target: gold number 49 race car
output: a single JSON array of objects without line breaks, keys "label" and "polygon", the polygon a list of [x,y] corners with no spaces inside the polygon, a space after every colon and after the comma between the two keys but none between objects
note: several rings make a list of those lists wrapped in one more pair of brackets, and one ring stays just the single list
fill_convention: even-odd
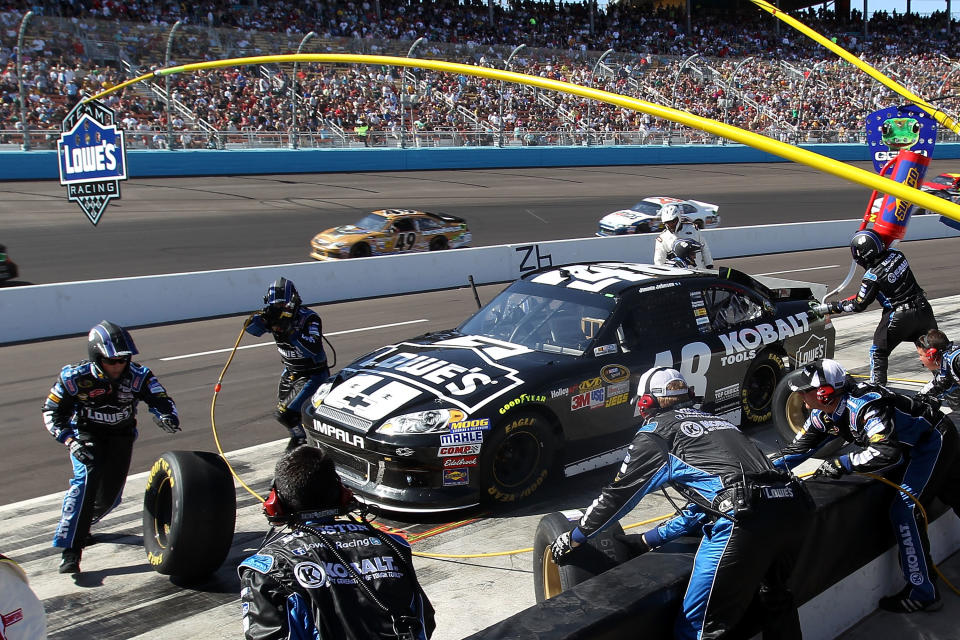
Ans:
[{"label": "gold number 49 race car", "polygon": [[406,209],[385,209],[371,212],[356,223],[326,230],[318,234],[312,239],[310,257],[320,260],[363,257],[401,253],[439,250],[464,247],[472,240],[466,221],[453,215]]}]

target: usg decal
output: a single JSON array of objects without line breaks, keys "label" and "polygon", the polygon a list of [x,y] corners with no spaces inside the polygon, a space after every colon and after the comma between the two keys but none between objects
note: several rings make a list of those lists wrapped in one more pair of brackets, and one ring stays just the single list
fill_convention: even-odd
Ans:
[{"label": "usg decal", "polygon": [[120,198],[120,180],[127,180],[127,172],[123,132],[114,125],[114,112],[98,101],[79,102],[63,120],[61,137],[57,142],[60,183],[67,187],[68,201],[77,202],[92,224],[96,226],[110,200]]}]

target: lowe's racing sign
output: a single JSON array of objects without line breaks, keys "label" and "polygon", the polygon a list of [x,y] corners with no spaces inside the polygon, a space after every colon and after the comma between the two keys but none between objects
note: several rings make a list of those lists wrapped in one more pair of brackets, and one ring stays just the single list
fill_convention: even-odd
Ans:
[{"label": "lowe's racing sign", "polygon": [[63,121],[61,137],[58,142],[58,155],[60,182],[67,187],[68,199],[78,203],[93,225],[97,224],[110,200],[120,197],[119,181],[127,179],[127,172],[123,134],[114,124],[114,114],[110,109],[96,101],[78,103]]}]

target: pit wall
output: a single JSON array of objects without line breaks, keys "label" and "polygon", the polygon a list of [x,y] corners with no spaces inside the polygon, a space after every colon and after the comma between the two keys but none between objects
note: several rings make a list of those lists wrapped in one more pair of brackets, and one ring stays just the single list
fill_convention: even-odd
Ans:
[{"label": "pit wall", "polygon": [[[586,261],[618,261],[651,262],[656,234],[576,239],[526,244],[513,244],[401,255],[197,272],[0,288],[0,344],[85,333],[104,317],[128,327],[248,313],[270,282],[281,276],[294,280],[305,302],[311,305],[463,287],[471,274],[477,285],[509,282],[537,268]],[[762,253],[778,253],[846,246],[849,236],[861,224],[855,220],[709,229],[703,232],[718,266],[727,258]],[[941,223],[938,215],[920,215],[911,219],[906,240],[957,237],[960,232]],[[820,298],[826,291],[814,291]],[[36,310],[27,315],[23,309]]]}]

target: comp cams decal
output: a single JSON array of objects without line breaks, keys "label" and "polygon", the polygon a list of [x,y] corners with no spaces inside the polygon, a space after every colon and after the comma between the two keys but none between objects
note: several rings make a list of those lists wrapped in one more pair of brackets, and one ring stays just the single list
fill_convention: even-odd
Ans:
[{"label": "comp cams decal", "polygon": [[440,446],[438,450],[438,457],[460,456],[475,455],[479,454],[481,449],[481,444],[469,444],[465,445],[448,445]]}]

